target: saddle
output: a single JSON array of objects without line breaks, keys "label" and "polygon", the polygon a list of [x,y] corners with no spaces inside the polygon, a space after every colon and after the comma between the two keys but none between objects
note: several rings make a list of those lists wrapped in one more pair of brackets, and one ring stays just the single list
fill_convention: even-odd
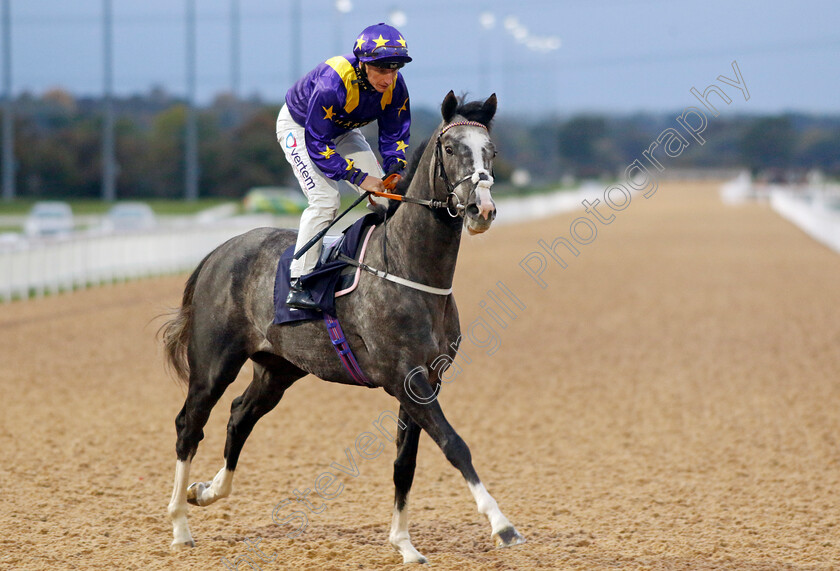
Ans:
[{"label": "saddle", "polygon": [[335,315],[335,298],[350,294],[358,285],[361,269],[350,264],[341,258],[346,257],[362,262],[368,241],[376,223],[382,220],[376,213],[370,213],[359,219],[339,236],[330,241],[325,240],[318,263],[313,271],[300,277],[301,282],[310,292],[314,301],[319,304],[319,310],[296,309],[288,307],[285,302],[289,289],[290,266],[295,250],[294,244],[285,250],[279,258],[274,287],[274,297],[275,317],[273,323],[278,324],[323,318],[323,314]]}]

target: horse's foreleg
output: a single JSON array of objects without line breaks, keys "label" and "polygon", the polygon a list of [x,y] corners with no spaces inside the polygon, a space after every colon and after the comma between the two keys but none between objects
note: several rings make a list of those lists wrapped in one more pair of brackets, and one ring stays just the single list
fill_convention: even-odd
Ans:
[{"label": "horse's foreleg", "polygon": [[438,445],[452,465],[459,470],[467,482],[474,497],[479,512],[487,516],[491,526],[491,535],[497,547],[505,547],[524,543],[524,539],[500,510],[497,503],[482,484],[473,466],[468,446],[447,421],[426,378],[420,375],[409,376],[410,385],[397,395],[403,408],[430,436]]},{"label": "horse's foreleg", "polygon": [[389,539],[394,548],[403,556],[403,563],[423,563],[427,562],[426,558],[415,549],[411,542],[408,527],[408,496],[413,482],[420,431],[420,427],[401,406],[399,417],[404,424],[405,428],[399,427],[396,441],[398,452],[394,465],[395,502],[392,522]]}]

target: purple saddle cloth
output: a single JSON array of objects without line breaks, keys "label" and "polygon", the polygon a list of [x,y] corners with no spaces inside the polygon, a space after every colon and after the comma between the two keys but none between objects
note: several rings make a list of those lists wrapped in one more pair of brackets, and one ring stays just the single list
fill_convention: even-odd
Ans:
[{"label": "purple saddle cloth", "polygon": [[276,273],[274,288],[274,299],[275,315],[273,323],[278,324],[323,318],[323,313],[336,316],[335,299],[337,291],[349,293],[358,279],[358,269],[339,258],[339,253],[357,260],[374,225],[382,219],[376,213],[369,213],[347,228],[337,240],[324,246],[317,266],[312,272],[301,276],[301,283],[308,289],[319,306],[319,310],[306,310],[291,308],[285,304],[290,285],[290,266],[295,250],[295,244],[284,251],[279,260]]}]

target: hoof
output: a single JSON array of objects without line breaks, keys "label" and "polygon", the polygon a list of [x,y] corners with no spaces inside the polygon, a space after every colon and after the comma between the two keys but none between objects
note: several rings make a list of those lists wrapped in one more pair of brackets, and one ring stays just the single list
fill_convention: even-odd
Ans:
[{"label": "hoof", "polygon": [[526,540],[512,526],[503,529],[493,535],[493,539],[496,547],[499,548],[509,547],[525,543]]},{"label": "hoof", "polygon": [[185,550],[189,548],[194,548],[196,544],[192,538],[187,541],[179,541],[177,540],[173,541],[170,547],[171,550],[176,552]]},{"label": "hoof", "polygon": [[410,564],[415,563],[420,564],[424,564],[428,562],[427,558],[420,553],[411,545],[410,540],[406,539],[403,542],[392,543],[393,547],[403,556],[403,564]]},{"label": "hoof", "polygon": [[188,487],[186,497],[187,495],[187,502],[193,505],[200,506],[204,504],[199,503],[199,497],[203,494],[204,490],[210,486],[211,482],[194,482]]}]

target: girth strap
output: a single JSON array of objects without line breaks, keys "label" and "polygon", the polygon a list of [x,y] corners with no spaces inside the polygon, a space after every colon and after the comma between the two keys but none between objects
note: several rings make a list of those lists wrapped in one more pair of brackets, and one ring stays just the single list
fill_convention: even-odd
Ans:
[{"label": "girth strap", "polygon": [[388,273],[384,271],[373,268],[341,253],[338,258],[352,266],[357,267],[378,277],[413,289],[437,295],[446,296],[451,294],[453,290],[452,287],[448,288],[437,288],[416,282],[397,276]]}]

